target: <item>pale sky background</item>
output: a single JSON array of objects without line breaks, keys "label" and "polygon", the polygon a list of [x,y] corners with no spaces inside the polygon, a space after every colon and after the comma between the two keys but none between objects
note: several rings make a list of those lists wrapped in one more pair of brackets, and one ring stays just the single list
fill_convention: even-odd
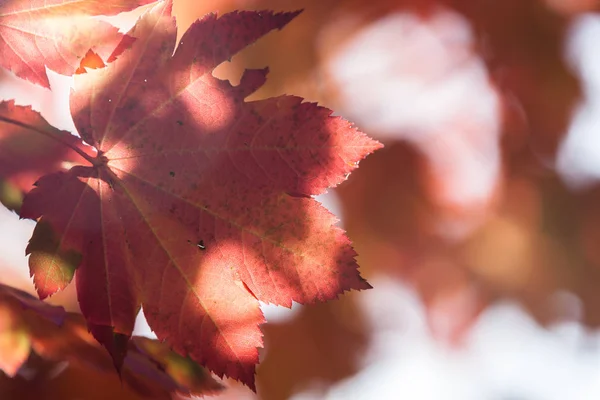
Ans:
[{"label": "pale sky background", "polygon": [[[487,309],[471,331],[462,349],[452,349],[433,339],[428,328],[424,310],[414,292],[391,281],[374,280],[375,289],[358,295],[375,332],[362,372],[334,386],[326,395],[326,399],[496,400],[583,400],[600,398],[600,334],[586,330],[575,321],[564,321],[546,329],[540,328],[518,305],[509,303],[497,304]],[[378,113],[378,130],[391,136],[400,130],[411,133],[403,136],[417,144],[436,142],[439,146],[423,146],[441,169],[452,168],[453,179],[448,182],[446,194],[450,200],[477,203],[489,195],[499,172],[497,99],[488,86],[485,67],[478,58],[455,59],[472,39],[469,26],[459,15],[442,12],[431,26],[422,26],[416,18],[406,15],[392,14],[377,22],[360,34],[327,66],[346,88],[344,114],[359,122],[371,113]],[[600,36],[600,17],[587,15],[574,22],[565,53],[574,69],[582,74],[586,98],[577,112],[558,160],[560,170],[573,181],[581,184],[600,177],[600,53],[597,49]],[[32,104],[54,127],[74,131],[67,108],[70,79],[49,72],[53,93],[3,74],[0,89],[0,99],[16,98],[19,104]],[[11,269],[1,272],[15,274],[24,282],[30,282],[24,250],[33,227],[33,221],[19,221],[15,214],[0,207],[0,262]],[[455,135],[435,136],[442,128],[447,130],[447,121],[465,108],[469,109],[476,123],[474,129],[485,129],[488,134],[475,141],[467,141],[459,131]],[[401,69],[403,57],[418,57],[423,50],[440,61],[422,70],[421,78],[409,75],[386,76],[392,67]],[[424,80],[442,72],[435,66],[452,65],[455,61],[461,65],[436,85],[427,85]],[[269,306],[265,310],[270,321],[290,317],[294,311]],[[573,309],[579,307],[578,300],[567,293],[559,293],[556,301],[567,301]],[[294,400],[318,399],[324,396],[308,391],[294,396]],[[368,94],[355,76],[380,77],[366,82],[370,87]],[[322,200],[339,216],[334,199],[329,195]],[[141,319],[138,333],[151,335]],[[398,36],[404,27],[414,33],[408,37]],[[466,232],[449,228],[449,234],[460,236]],[[388,51],[392,45],[397,46],[397,52]]]}]

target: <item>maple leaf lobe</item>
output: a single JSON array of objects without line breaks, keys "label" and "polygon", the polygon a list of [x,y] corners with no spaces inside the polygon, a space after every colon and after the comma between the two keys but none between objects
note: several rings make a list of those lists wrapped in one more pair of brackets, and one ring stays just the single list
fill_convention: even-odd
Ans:
[{"label": "maple leaf lobe", "polygon": [[30,274],[33,278],[35,287],[40,299],[44,299],[49,296],[65,288],[71,281],[80,262],[82,257],[80,253],[72,249],[66,248],[61,248],[60,236],[56,234],[50,224],[45,221],[40,221],[36,226],[26,249],[26,255],[29,255]]},{"label": "maple leaf lobe", "polygon": [[29,106],[16,105],[14,100],[0,102],[0,179],[5,180],[20,190],[23,194],[30,190],[34,182],[38,180],[40,176],[54,171],[63,170],[66,163],[80,163],[84,160],[81,154],[91,155],[91,150],[88,146],[84,146],[79,139],[68,132],[59,130],[49,125],[40,115]]}]

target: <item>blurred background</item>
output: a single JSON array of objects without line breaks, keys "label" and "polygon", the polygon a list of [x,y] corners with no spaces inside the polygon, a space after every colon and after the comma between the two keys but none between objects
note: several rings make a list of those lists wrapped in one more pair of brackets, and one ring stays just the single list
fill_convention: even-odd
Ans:
[{"label": "blurred background", "polygon": [[[270,67],[268,82],[248,100],[293,93],[332,109],[387,146],[366,159],[345,183],[318,199],[337,215],[355,245],[362,273],[375,289],[344,295],[341,300],[310,307],[263,307],[269,323],[263,327],[265,342],[257,377],[258,396],[233,381],[220,399],[400,399],[517,400],[600,399],[600,61],[600,0],[217,0],[205,1],[181,0],[174,3],[181,34],[196,19],[208,12],[226,12],[236,9],[305,10],[281,32],[273,32],[219,67],[214,75],[236,84],[245,68]],[[53,92],[34,87],[0,70],[0,98],[33,105],[55,127],[75,131],[68,111],[70,79],[48,72]],[[0,281],[33,292],[24,252],[34,222],[21,220],[10,210],[0,207]],[[73,285],[50,301],[77,310]],[[106,19],[126,31],[143,10]],[[153,335],[140,315],[137,333]],[[18,207],[19,193],[12,193],[12,205]]]}]

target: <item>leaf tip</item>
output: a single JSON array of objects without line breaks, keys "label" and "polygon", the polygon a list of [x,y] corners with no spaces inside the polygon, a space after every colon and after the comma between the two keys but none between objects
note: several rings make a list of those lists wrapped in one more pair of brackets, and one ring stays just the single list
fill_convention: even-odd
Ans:
[{"label": "leaf tip", "polygon": [[130,335],[115,332],[113,327],[109,326],[92,324],[88,324],[88,329],[93,336],[108,352],[112,359],[114,366],[120,377],[122,368],[127,352]]},{"label": "leaf tip", "polygon": [[304,11],[304,9],[299,9],[294,11],[284,12],[274,14],[275,17],[279,19],[279,23],[277,29],[280,30],[282,29]]},{"label": "leaf tip", "polygon": [[304,12],[304,9],[298,9],[298,10],[287,12],[281,13],[283,14],[289,19],[288,22],[294,19],[298,16]]},{"label": "leaf tip", "polygon": [[373,287],[366,279],[361,276],[359,276],[360,283],[359,284],[357,288],[356,286],[356,290],[366,290],[373,289]]}]

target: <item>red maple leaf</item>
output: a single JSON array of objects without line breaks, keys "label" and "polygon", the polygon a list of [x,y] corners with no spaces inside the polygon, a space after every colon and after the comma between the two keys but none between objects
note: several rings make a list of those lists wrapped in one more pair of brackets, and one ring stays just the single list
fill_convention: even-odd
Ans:
[{"label": "red maple leaf", "polygon": [[[91,374],[106,375],[113,371],[110,359],[107,354],[88,333],[80,314],[66,312],[61,306],[53,306],[43,302],[27,293],[0,283],[0,369],[10,377],[15,377],[23,366],[35,370],[35,357],[30,356],[31,352],[42,358],[47,363],[58,363],[66,360],[71,368],[76,368]],[[212,394],[222,389],[222,385],[213,378],[210,373],[193,362],[170,351],[163,343],[142,337],[133,337],[129,345],[129,350],[120,381],[142,396],[152,396],[152,398],[171,398],[171,394],[176,392],[187,395]],[[45,395],[52,397],[47,391],[57,390],[50,380],[43,379],[34,384],[47,384]]]},{"label": "red maple leaf", "polygon": [[82,152],[92,156],[96,153],[94,149],[84,144],[76,137],[65,131],[61,131],[51,126],[36,112],[28,106],[21,106],[15,105],[14,101],[0,102],[0,179],[8,181],[24,193],[28,192],[32,187],[33,183],[42,175],[50,171],[66,170],[75,163],[86,161],[80,154],[71,148],[77,148]]},{"label": "red maple leaf", "polygon": [[176,27],[169,2],[163,2],[144,15],[129,34],[136,38],[130,49],[111,65],[77,76],[70,102],[75,124],[82,139],[98,151],[96,158],[80,152],[91,164],[44,176],[26,197],[21,212],[22,217],[39,219],[28,249],[32,274],[39,294],[43,298],[66,286],[75,272],[78,300],[92,332],[110,351],[117,367],[121,364],[139,307],[143,305],[148,322],[160,340],[166,340],[178,353],[187,354],[221,376],[228,375],[254,388],[254,373],[263,336],[258,326],[264,322],[258,300],[290,307],[293,301],[305,304],[333,299],[345,291],[371,287],[358,273],[354,250],[342,230],[334,226],[336,218],[311,197],[343,181],[365,155],[381,146],[342,119],[331,115],[331,111],[291,95],[246,103],[244,99],[264,83],[267,70],[247,70],[237,87],[212,76],[212,69],[272,29],[282,28],[299,13],[235,12],[218,18],[212,14],[194,23],[184,35],[175,52]]},{"label": "red maple leaf", "polygon": [[157,0],[78,0],[74,1],[60,0],[31,0],[9,1],[0,1],[0,66],[8,69],[20,77],[42,86],[49,88],[45,67],[64,75],[72,75],[79,66],[80,62],[91,48],[104,60],[108,60],[122,36],[116,28],[105,22],[91,18],[100,15],[115,15]]}]

